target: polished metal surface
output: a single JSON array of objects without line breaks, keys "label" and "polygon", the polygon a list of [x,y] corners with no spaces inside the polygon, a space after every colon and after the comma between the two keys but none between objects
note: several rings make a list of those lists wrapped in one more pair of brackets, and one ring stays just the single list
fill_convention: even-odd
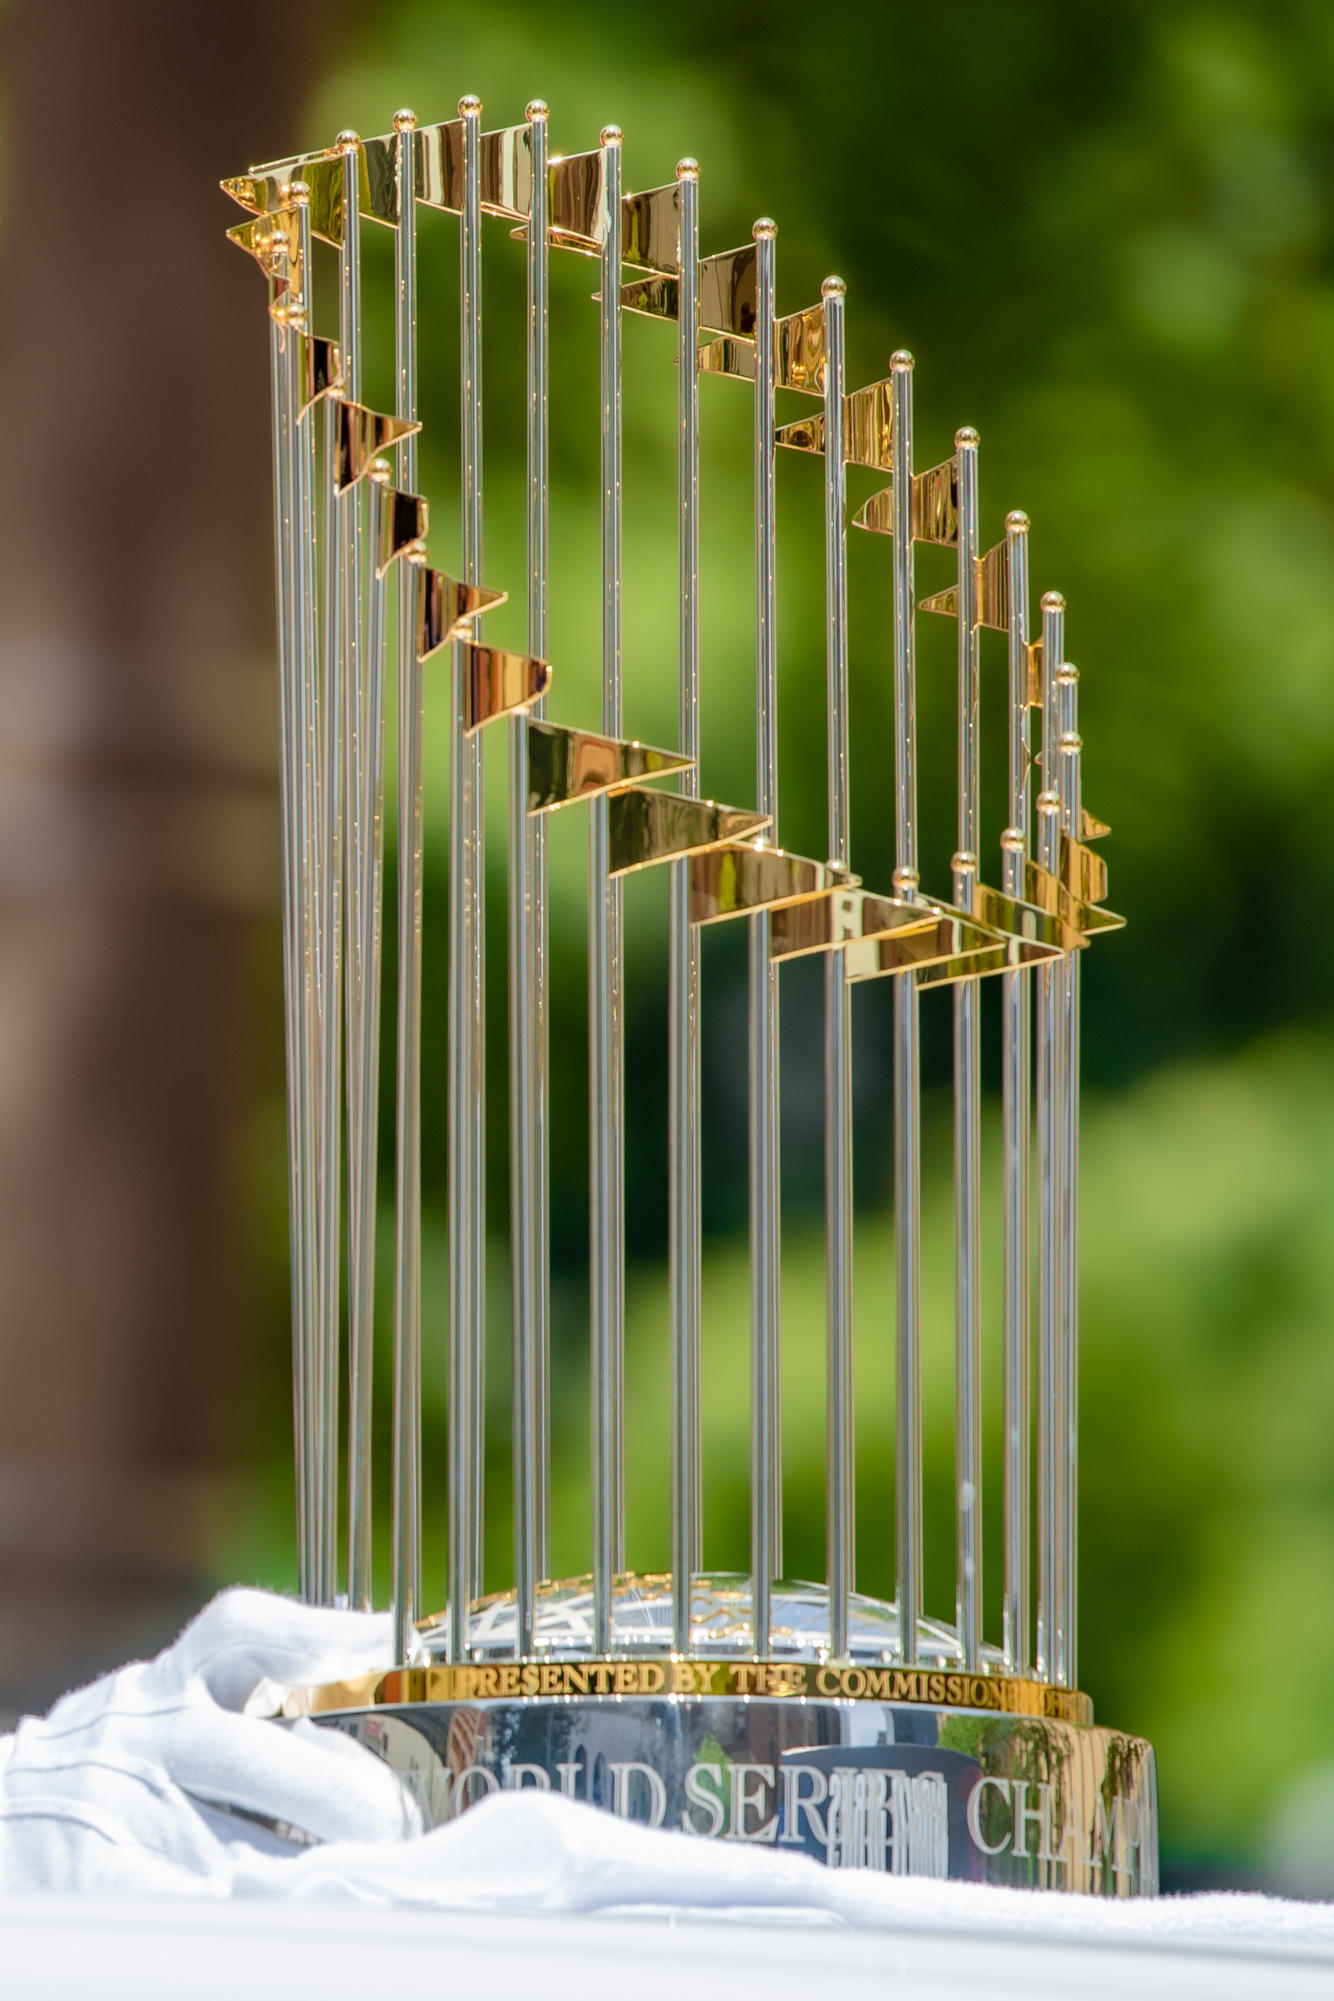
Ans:
[{"label": "polished metal surface", "polygon": [[[755,1652],[768,1652],[771,1583],[782,1567],[779,1111],[779,1003],[777,967],[770,952],[770,909],[761,906],[749,919],[749,1209],[751,1314],[751,1563]],[[774,224],[767,218],[755,223],[753,264],[755,353],[754,404],[756,703],[756,797],[773,839],[777,834],[777,666],[775,580],[776,527],[774,413]]]},{"label": "polished metal surface", "polygon": [[[1059,965],[1039,969],[1036,1014],[1036,1122],[1039,1199],[1038,1250],[1037,1404],[1038,1410],[1036,1665],[1040,1674],[1056,1679],[1058,1605],[1062,1589],[1063,1495],[1060,1460],[1060,1416],[1063,1394],[1060,1366],[1060,1321],[1062,1310],[1061,1240],[1063,1204],[1060,1125],[1062,1053],[1059,1038]],[[1056,666],[1063,660],[1065,603],[1060,593],[1047,592],[1041,602],[1043,789],[1037,800],[1037,857],[1039,866],[1054,875],[1059,863],[1060,806],[1054,752],[1058,736]]]},{"label": "polished metal surface", "polygon": [[[962,980],[954,986],[955,1407],[956,1570],[956,1623],[968,1666],[978,1659],[982,1608],[981,1081],[980,993],[976,981]],[[951,867],[955,905],[971,910],[977,889],[980,822],[980,661],[978,436],[970,427],[956,432],[958,585],[956,614],[958,646],[957,805],[957,850]]]},{"label": "polished metal surface", "polygon": [[[896,1597],[904,1630],[904,1663],[915,1664],[917,1623],[922,1610],[922,1380],[920,1176],[921,1172],[919,1000],[915,971],[908,970],[895,979],[893,1008],[895,1320],[895,1507]],[[917,840],[912,441],[913,356],[900,349],[891,359],[893,425],[892,512],[893,552],[892,663],[895,734],[895,892],[902,900],[913,901],[918,890]]]},{"label": "polished metal surface", "polygon": [[[529,933],[532,960],[527,1035],[530,1043],[531,1125],[527,1138],[534,1270],[529,1286],[532,1333],[528,1344],[532,1370],[533,1560],[538,1577],[548,1574],[551,1473],[550,1390],[550,1200],[547,856],[545,827],[539,819],[528,830],[532,912]],[[530,212],[527,247],[528,332],[527,517],[528,604],[527,636],[530,655],[545,659],[547,646],[549,535],[549,288],[547,217],[548,199],[548,108],[542,99],[528,103],[531,169]],[[530,713],[540,723],[547,705],[541,696]]]},{"label": "polished metal surface", "polygon": [[[1004,1168],[1003,1309],[1004,1560],[1003,1630],[1005,1659],[1017,1673],[1027,1672],[1031,1656],[1031,1246],[1032,981],[1017,970],[1002,975],[1002,1111]],[[1004,890],[1020,897],[1030,840],[1029,628],[1028,517],[1015,510],[1005,520],[1009,556],[1008,685],[1009,706],[1008,827],[1002,838]]]},{"label": "polished metal surface", "polygon": [[[394,1294],[393,1541],[395,1648],[403,1656],[410,1644],[420,1591],[421,1173],[421,951],[423,836],[423,676],[418,654],[414,598],[400,566],[398,598],[398,731],[396,1161]],[[413,191],[415,115],[402,110],[395,116],[398,223],[395,236],[395,395],[397,417],[411,422],[417,415],[416,233]],[[398,445],[401,486],[410,491],[416,484],[416,436],[409,432]]]},{"label": "polished metal surface", "polygon": [[[534,987],[538,966],[536,882],[538,843],[544,831],[540,820],[530,825],[530,735],[535,725],[520,711],[510,721],[508,858],[510,1222],[514,1559],[517,1599],[515,1654],[531,1651],[533,1600],[539,1573],[542,1457],[539,1439],[546,1431],[542,1311],[542,1222],[538,1212],[542,1178],[538,1157],[538,1003]],[[545,605],[546,476],[547,274],[544,216],[538,213],[529,236],[527,267],[528,512],[529,564],[528,644],[530,654],[541,655]],[[546,107],[536,101],[528,106],[528,140],[537,175],[529,187],[546,207]]]},{"label": "polished metal surface", "polygon": [[[611,872],[609,801],[604,794],[593,801],[590,822],[589,932],[590,1224],[593,1568],[597,1645],[609,1646],[612,1578],[623,1567],[624,1337],[623,1251],[623,1046],[620,993],[622,920],[621,888]],[[621,132],[611,125],[602,132],[601,171],[605,198],[601,245],[601,289],[602,728],[618,738],[621,725],[621,528],[622,430],[620,276]]]},{"label": "polished metal surface", "polygon": [[[669,1267],[672,1355],[672,1549],[674,1646],[681,1652],[689,1648],[692,1580],[702,1564],[701,1323],[700,943],[690,919],[690,865],[684,857],[671,867],[669,918]],[[679,782],[684,795],[698,797],[699,721],[699,388],[696,361],[699,333],[698,284],[698,166],[692,159],[678,162],[680,283],[678,299],[679,729],[681,754],[691,761]]]},{"label": "polished metal surface", "polygon": [[[1157,1887],[1156,1775],[1152,1750],[1142,1741],[1098,1727],[968,1708],[972,1689],[992,1693],[986,1677],[827,1667],[799,1672],[758,1663],[716,1675],[705,1661],[599,1663],[610,1699],[538,1695],[543,1675],[563,1680],[559,1667],[509,1668],[519,1686],[501,1693],[505,1668],[472,1669],[473,1681],[497,1689],[461,1700],[408,1698],[387,1689],[377,1707],[327,1715],[323,1720],[372,1750],[399,1774],[408,1801],[427,1828],[445,1823],[491,1793],[528,1786],[587,1801],[620,1817],[706,1839],[743,1840],[840,1868],[1110,1896],[1150,1895]],[[940,1691],[917,1705],[842,1692],[874,1680],[887,1690],[917,1681]],[[746,1695],[713,1693],[721,1681],[749,1684]],[[579,1670],[596,1686],[596,1667]],[[400,1682],[430,1681],[409,1671]]]},{"label": "polished metal surface", "polygon": [[[829,951],[824,962],[825,1212],[827,1434],[826,1455],[827,1561],[832,1653],[839,1659],[847,1652],[849,1598],[855,1583],[855,1445],[853,1415],[853,1174],[851,993],[841,953]],[[827,843],[830,863],[839,868],[849,867],[850,835],[845,435],[845,285],[831,277],[822,286],[825,494],[826,682],[827,741],[826,746]]]},{"label": "polished metal surface", "polygon": [[[540,675],[530,684],[519,655],[488,661],[480,677],[481,651],[470,632],[461,635],[455,650],[456,689],[462,704],[455,721],[467,740],[458,745],[464,885],[464,1005],[460,1065],[461,1194],[459,1202],[462,1239],[454,1243],[454,1256],[462,1259],[466,1289],[462,1319],[454,1335],[468,1350],[467,1417],[471,1433],[464,1570],[468,1597],[482,1590],[485,1452],[485,1257],[486,1237],[485,890],[483,766],[479,724],[541,693],[546,679]],[[470,94],[459,99],[462,176],[460,215],[460,385],[462,555],[465,584],[481,586],[483,518],[482,416],[481,101]]]},{"label": "polished metal surface", "polygon": [[[379,989],[377,848],[381,751],[382,653],[370,663],[364,644],[370,594],[378,591],[372,565],[369,581],[364,540],[368,504],[374,511],[371,548],[378,554],[381,485],[373,485],[371,501],[354,486],[337,494],[341,522],[339,592],[342,641],[341,698],[343,709],[342,782],[345,811],[345,966],[348,1386],[347,1455],[347,1591],[351,1604],[369,1609],[374,1601],[372,1559],[372,1428],[378,1052],[369,1024],[378,1024]],[[344,131],[336,142],[342,159],[342,240],[339,259],[342,389],[351,400],[359,403],[361,367],[361,271],[358,199],[360,144],[357,134]]]},{"label": "polished metal surface", "polygon": [[[621,132],[605,127],[598,147],[558,154],[535,99],[521,123],[481,131],[481,103],[461,99],[457,116],[251,170],[223,184],[248,216],[228,233],[266,279],[271,351],[298,1570],[304,1596],[332,1601],[345,1519],[347,1589],[353,1603],[379,1597],[372,1550],[378,1033],[381,1012],[385,655],[391,628],[398,694],[392,1607],[399,1667],[362,1683],[291,1693],[286,1709],[350,1728],[410,1776],[429,1819],[509,1783],[550,1784],[629,1816],[802,1848],[829,1864],[1098,1890],[1153,1888],[1151,1752],[1093,1725],[1076,1687],[1080,961],[1093,938],[1120,925],[1095,843],[1109,830],[1083,807],[1076,672],[1064,659],[1064,600],[1050,593],[1030,637],[1027,516],[984,548],[976,432],[961,429],[946,460],[917,471],[913,462],[913,358],[901,349],[879,381],[849,389],[841,280],[782,314],[777,307],[774,225],[701,258],[700,173],[692,160],[665,187],[624,188]],[[547,816],[583,807],[590,822],[588,927],[591,1566],[586,1576],[553,1580]],[[670,1571],[627,1571],[623,877],[667,870],[669,1408],[663,1400],[671,1473]],[[702,1465],[704,1357],[748,1330],[705,1326],[701,1244],[701,937],[715,923],[744,919],[748,952],[750,1570],[743,1577],[706,1571]],[[822,959],[824,1073],[826,1545],[824,1581],[783,1576],[779,968],[800,956]],[[856,1593],[852,987],[892,979],[895,1591],[893,1602]],[[596,264],[599,319],[601,716],[547,717],[551,530],[549,258],[564,250]],[[426,813],[426,702],[448,708],[448,1574],[422,1617],[422,835]],[[623,736],[623,313],[674,352],[677,433],[677,744],[654,746]],[[756,715],[754,804],[707,798],[700,719],[713,671],[701,612],[701,376],[744,384],[751,399]],[[505,816],[513,1585],[484,1596],[487,1245],[483,733],[502,721],[509,742]],[[954,1031],[955,1603],[951,1622],[927,1615],[924,1563],[920,993],[951,986]],[[826,852],[807,857],[779,845],[778,796],[777,448],[823,462]],[[526,355],[526,632],[521,653],[482,637],[482,619],[506,600],[483,573],[482,233],[495,223],[523,239]],[[457,218],[460,272],[461,565],[458,577],[431,565],[428,498],[417,490],[417,204]],[[847,527],[878,536],[887,657],[880,727],[865,768],[888,774],[892,760],[894,867],[889,889],[855,872],[849,767],[858,729],[851,658]],[[1002,1527],[1000,1634],[987,1636],[982,1592],[982,1440],[988,1411],[981,980],[998,974],[1001,1152]],[[956,620],[956,844],[947,902],[922,890],[919,821],[915,619],[918,609]],[[362,403],[361,223],[392,230],[395,256],[394,411]],[[1007,825],[999,832],[1000,887],[990,883],[979,715],[991,640],[1005,634]],[[311,325],[316,242],[338,254],[338,341]],[[949,554],[955,581],[916,600],[915,543]],[[340,1397],[341,1242],[347,1229],[347,1406]],[[1041,711],[1041,796],[1031,801],[1031,712]],[[882,482],[849,516],[846,467]]]}]

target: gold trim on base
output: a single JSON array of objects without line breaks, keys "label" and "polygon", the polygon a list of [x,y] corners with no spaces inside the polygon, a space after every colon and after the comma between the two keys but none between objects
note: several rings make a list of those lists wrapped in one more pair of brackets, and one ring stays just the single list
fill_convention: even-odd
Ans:
[{"label": "gold trim on base", "polygon": [[316,1687],[293,1688],[284,1696],[282,1714],[291,1717],[381,1706],[497,1700],[642,1697],[662,1695],[831,1701],[866,1700],[1039,1718],[1084,1725],[1093,1723],[1093,1702],[1085,1693],[1023,1678],[944,1669],[791,1661],[719,1660],[668,1656],[662,1657],[468,1663],[399,1668]]}]

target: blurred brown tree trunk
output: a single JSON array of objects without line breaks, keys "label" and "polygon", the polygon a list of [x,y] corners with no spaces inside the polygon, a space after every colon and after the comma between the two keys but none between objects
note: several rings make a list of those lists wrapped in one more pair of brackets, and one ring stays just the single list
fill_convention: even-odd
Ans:
[{"label": "blurred brown tree trunk", "polygon": [[276,895],[266,353],[260,281],[222,237],[231,216],[216,182],[291,141],[317,43],[306,3],[251,17],[167,0],[19,0],[5,12],[7,160],[0,329],[0,941],[0,1709],[44,1703],[65,1684],[161,1640],[200,1593],[210,1520],[224,1503],[246,1359],[244,1249],[235,1186],[238,1129],[254,1090],[248,968]]}]

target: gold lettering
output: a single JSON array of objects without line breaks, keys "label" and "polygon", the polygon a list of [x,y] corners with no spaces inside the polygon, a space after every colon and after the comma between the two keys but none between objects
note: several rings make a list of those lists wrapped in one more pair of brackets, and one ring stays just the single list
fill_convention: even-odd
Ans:
[{"label": "gold lettering", "polygon": [[973,1677],[970,1686],[970,1701],[974,1707],[991,1708],[995,1706],[993,1693],[990,1683],[983,1677]]},{"label": "gold lettering", "polygon": [[737,1692],[742,1695],[747,1695],[753,1692],[752,1685],[755,1675],[755,1670],[747,1664],[741,1663],[734,1669]]},{"label": "gold lettering", "polygon": [[838,1680],[837,1671],[827,1666],[820,1666],[816,1673],[816,1686],[818,1694],[827,1695],[838,1695]]},{"label": "gold lettering", "polygon": [[690,1695],[695,1692],[695,1673],[692,1665],[688,1660],[676,1659],[670,1663],[672,1678],[672,1693]]},{"label": "gold lettering", "polygon": [[517,1696],[520,1692],[520,1678],[518,1664],[503,1664],[498,1668],[499,1692],[502,1696],[510,1697]]},{"label": "gold lettering", "polygon": [[851,1697],[860,1698],[866,1691],[866,1677],[864,1671],[858,1667],[852,1667],[842,1671],[843,1693]]},{"label": "gold lettering", "polygon": [[564,1692],[565,1684],[561,1666],[553,1663],[543,1663],[539,1670],[541,1695],[556,1695]]},{"label": "gold lettering", "polygon": [[959,1704],[962,1700],[963,1678],[958,1675],[950,1675],[947,1680],[947,1687],[946,1700],[953,1705]]},{"label": "gold lettering", "polygon": [[639,1671],[638,1664],[633,1662],[622,1662],[616,1664],[613,1671],[613,1692],[619,1695],[631,1695],[639,1692]]},{"label": "gold lettering", "polygon": [[587,1695],[589,1691],[589,1669],[585,1664],[565,1663],[566,1693]]},{"label": "gold lettering", "polygon": [[539,1693],[540,1681],[539,1671],[537,1667],[531,1664],[527,1664],[522,1667],[520,1678],[521,1682],[521,1693],[525,1696],[534,1696]]},{"label": "gold lettering", "polygon": [[484,1667],[479,1670],[479,1678],[478,1695],[483,1698],[491,1698],[497,1696],[500,1692],[498,1684],[499,1680],[497,1669],[493,1667]]},{"label": "gold lettering", "polygon": [[612,1673],[611,1666],[604,1662],[591,1663],[590,1669],[596,1693],[605,1694],[609,1692],[611,1683]]},{"label": "gold lettering", "polygon": [[932,1674],[928,1679],[928,1700],[934,1703],[944,1702],[944,1691],[945,1677],[941,1674]]}]

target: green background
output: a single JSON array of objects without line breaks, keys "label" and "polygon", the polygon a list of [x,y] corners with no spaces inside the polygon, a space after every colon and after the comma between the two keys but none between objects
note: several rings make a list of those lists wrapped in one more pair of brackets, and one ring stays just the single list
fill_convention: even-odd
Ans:
[{"label": "green background", "polygon": [[[547,98],[555,150],[586,151],[614,119],[624,127],[627,188],[671,179],[676,159],[699,158],[706,252],[747,240],[755,216],[778,220],[779,311],[816,300],[836,270],[848,281],[849,380],[885,374],[890,351],[915,353],[918,466],[946,457],[960,423],[980,433],[984,545],[1020,505],[1031,517],[1034,592],[1059,587],[1069,599],[1068,654],[1080,666],[1086,802],[1112,829],[1110,903],[1131,921],[1086,960],[1080,1677],[1106,1719],[1157,1746],[1168,1879],[1294,1883],[1294,1849],[1323,1856],[1334,1889],[1334,1051],[1322,913],[1334,889],[1334,14],[1323,5],[834,5],[672,11],[575,1],[368,9],[287,139],[385,131],[407,102],[425,122],[481,94],[488,126],[518,122],[530,95]],[[661,883],[627,891],[629,1547],[638,1568],[665,1566],[668,1550],[664,903]],[[744,1241],[744,964],[740,939],[706,940],[706,1561],[746,1560],[747,1250]],[[588,1567],[584,831],[577,814],[553,831],[555,1569]],[[784,1381],[788,1570],[823,1574],[823,1273],[818,970],[784,974]],[[552,713],[596,724],[599,664],[595,266],[553,258]],[[746,805],[754,794],[749,398],[735,383],[704,384],[703,777],[706,792]],[[892,1264],[887,989],[857,994],[857,1286],[860,1586],[892,1590]],[[673,331],[626,322],[626,729],[653,742],[675,739]],[[443,1596],[446,690],[429,683],[425,1064],[427,1598]],[[819,462],[780,454],[781,833],[786,846],[824,850],[822,551]],[[949,1179],[948,1001],[925,1003],[928,1610],[950,1616],[952,1601],[952,1194]],[[488,1584],[509,1580],[503,741],[488,748],[490,987]],[[522,252],[486,225],[486,578],[512,599],[487,636],[520,645],[524,636]],[[272,1380],[251,1502],[218,1571],[291,1583],[290,1472],[281,1373],[286,1365],[282,1104],[277,1078],[250,1149],[254,1225],[270,1274]],[[883,888],[893,865],[887,542],[854,535],[851,557],[854,866]],[[432,501],[432,557],[457,566],[457,225],[422,220],[423,484]],[[925,885],[940,893],[953,843],[954,625],[919,620]],[[988,1004],[987,1624],[999,1636],[999,1232],[993,995]],[[992,880],[1003,810],[1004,642],[984,640],[985,803]],[[368,309],[380,342],[370,392],[388,396],[389,237],[367,241]],[[383,1123],[383,1224],[392,1221],[390,1098]],[[922,551],[922,590],[949,580],[951,559]]]}]

